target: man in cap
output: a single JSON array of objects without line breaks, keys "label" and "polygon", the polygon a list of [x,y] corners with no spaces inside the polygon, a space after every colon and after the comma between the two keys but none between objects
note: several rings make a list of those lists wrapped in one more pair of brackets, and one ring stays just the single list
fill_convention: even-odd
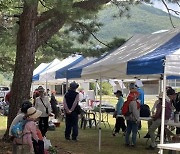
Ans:
[{"label": "man in cap", "polygon": [[76,110],[79,100],[79,94],[80,93],[76,92],[76,89],[80,86],[75,82],[71,82],[73,83],[70,83],[70,87],[68,91],[65,95],[63,101],[66,117],[66,119],[65,138],[66,140],[70,140],[71,131],[72,129],[72,139],[73,141],[77,141],[78,131],[78,114]]},{"label": "man in cap", "polygon": [[[175,93],[175,90],[170,87],[167,89],[167,96],[168,96],[173,107],[176,112],[180,112],[180,93]],[[176,130],[176,134],[180,134],[180,128],[177,127]]]}]

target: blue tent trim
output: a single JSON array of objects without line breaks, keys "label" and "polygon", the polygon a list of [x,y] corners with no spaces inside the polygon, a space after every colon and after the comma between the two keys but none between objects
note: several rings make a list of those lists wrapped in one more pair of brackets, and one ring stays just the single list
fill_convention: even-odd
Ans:
[{"label": "blue tent trim", "polygon": [[76,60],[68,65],[56,71],[55,75],[55,79],[66,78],[67,74],[66,76],[66,70],[72,67],[84,59],[84,57],[82,56]]},{"label": "blue tent trim", "polygon": [[48,65],[42,70],[37,74],[32,77],[32,81],[38,81],[39,79],[39,75],[47,69],[52,63],[52,62]]},{"label": "blue tent trim", "polygon": [[83,68],[88,66],[100,60],[113,52],[115,49],[114,49],[109,52],[104,54],[100,57],[88,63],[78,67],[70,69],[67,70],[67,74],[66,78],[68,79],[77,78],[81,78],[81,76]]},{"label": "blue tent trim", "polygon": [[76,68],[71,69],[67,70],[67,77],[66,75],[67,79],[76,78],[80,78],[81,76],[82,70],[83,68],[92,64],[97,61],[99,60],[97,59],[94,60],[88,63],[83,65]]},{"label": "blue tent trim", "polygon": [[164,44],[160,46],[160,47],[156,49],[152,52],[141,57],[130,61],[127,64],[127,75],[134,75],[151,74],[159,74],[164,73],[164,60],[166,56],[174,52],[178,49],[180,48],[180,33],[174,36],[174,37]]}]

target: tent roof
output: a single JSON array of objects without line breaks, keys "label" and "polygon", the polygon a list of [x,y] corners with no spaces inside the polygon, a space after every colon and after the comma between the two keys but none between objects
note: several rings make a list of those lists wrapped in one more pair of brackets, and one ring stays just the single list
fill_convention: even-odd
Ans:
[{"label": "tent roof", "polygon": [[[180,29],[172,29],[174,30],[164,31],[160,33],[156,33],[147,35],[136,35],[119,48],[110,54],[106,56],[102,59],[96,62],[91,65],[84,68],[82,72],[82,77],[85,78],[91,78],[96,79],[100,77],[105,78],[132,78],[132,76],[127,76],[127,65],[128,61],[139,60],[147,60],[151,61],[151,58],[154,58],[158,55],[158,60],[162,60],[161,58],[166,55],[167,50],[169,47],[173,47],[169,50],[168,54],[172,53],[176,49],[178,48],[180,43],[174,48],[174,45],[175,44],[179,42],[180,36],[179,38]],[[144,78],[148,77],[144,75],[147,73],[141,72],[143,73],[138,76],[144,76]],[[159,77],[159,75],[154,75],[154,77]],[[171,42],[176,40],[176,43]],[[154,67],[154,64],[149,66]],[[142,62],[146,64],[146,61]],[[160,68],[163,69],[163,66]],[[154,73],[155,74],[158,72]]]},{"label": "tent roof", "polygon": [[38,66],[33,72],[33,76],[32,80],[34,81],[39,80],[39,75],[44,72],[50,69],[62,61],[58,60],[60,59],[54,59],[52,62],[48,63],[43,63]]},{"label": "tent roof", "polygon": [[62,78],[69,78],[67,79],[72,78],[80,78],[81,74],[82,68],[91,64],[94,62],[96,62],[94,61],[98,58],[88,57],[86,58],[85,58],[81,61],[75,65],[69,68],[66,68],[56,71],[56,74],[55,78],[57,79]]},{"label": "tent roof", "polygon": [[41,73],[39,79],[41,81],[50,81],[55,80],[55,76],[56,72],[65,70],[75,65],[81,61],[83,60],[83,59],[82,55],[74,55],[70,56],[67,58],[63,60],[59,63],[50,69],[47,70]]}]

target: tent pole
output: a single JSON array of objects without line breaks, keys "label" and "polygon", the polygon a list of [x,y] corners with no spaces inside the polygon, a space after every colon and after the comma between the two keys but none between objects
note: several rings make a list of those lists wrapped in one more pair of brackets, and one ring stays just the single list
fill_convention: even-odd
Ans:
[{"label": "tent pole", "polygon": [[122,89],[121,87],[122,91],[122,94],[124,94],[124,88],[123,90],[124,87],[123,86],[124,84],[122,79]]},{"label": "tent pole", "polygon": [[[161,120],[161,133],[160,140],[160,144],[163,144],[164,142],[164,131],[165,117],[165,102],[166,88],[166,75],[164,71],[163,82],[163,93],[162,108],[162,113],[161,117],[162,115]],[[160,149],[160,154],[163,154],[163,149]]]},{"label": "tent pole", "polygon": [[95,94],[95,98],[97,102],[98,91],[97,84],[98,84],[98,80],[96,80],[96,87],[95,91],[96,89]]},{"label": "tent pole", "polygon": [[68,90],[68,79],[66,77],[66,93]]},{"label": "tent pole", "polygon": [[100,99],[99,112],[99,152],[101,152],[101,113],[102,99],[102,79],[100,75]]}]

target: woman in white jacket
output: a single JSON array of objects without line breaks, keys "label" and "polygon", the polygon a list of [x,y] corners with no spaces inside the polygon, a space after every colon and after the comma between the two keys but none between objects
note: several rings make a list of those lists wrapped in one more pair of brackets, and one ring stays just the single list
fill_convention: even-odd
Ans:
[{"label": "woman in white jacket", "polygon": [[35,107],[36,109],[41,111],[42,113],[40,117],[39,124],[39,128],[41,132],[43,137],[45,136],[48,128],[48,119],[51,112],[51,108],[48,96],[45,96],[44,90],[45,89],[41,86],[38,87],[39,94],[40,96],[36,98],[35,105]]}]

